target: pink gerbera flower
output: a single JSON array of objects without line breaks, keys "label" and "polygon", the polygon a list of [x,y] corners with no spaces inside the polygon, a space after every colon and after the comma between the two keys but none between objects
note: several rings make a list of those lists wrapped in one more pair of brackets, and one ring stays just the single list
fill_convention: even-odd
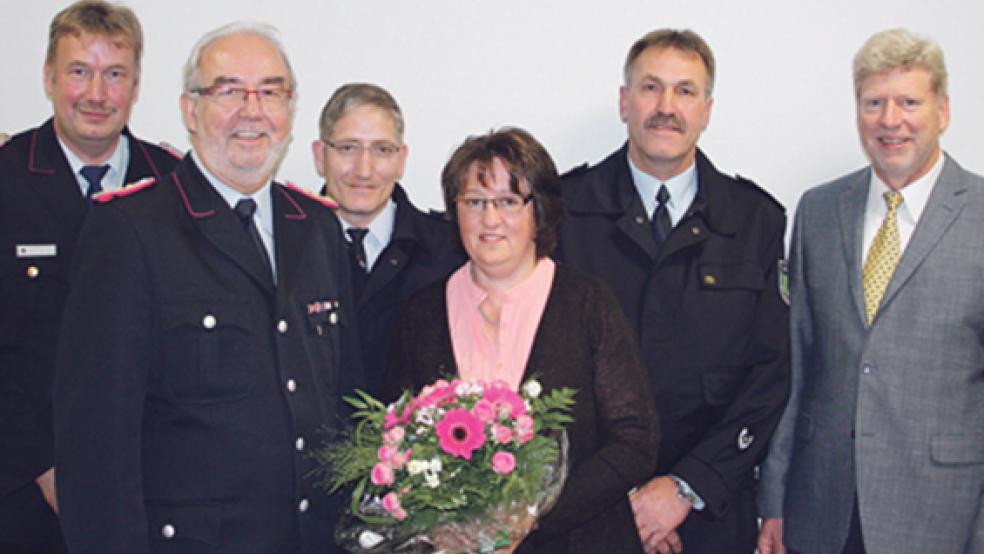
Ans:
[{"label": "pink gerbera flower", "polygon": [[447,412],[441,420],[435,426],[435,431],[439,439],[440,447],[447,453],[470,461],[473,451],[481,447],[485,441],[484,425],[482,421],[468,410],[461,408],[457,408]]},{"label": "pink gerbera flower", "polygon": [[494,405],[497,413],[501,413],[505,412],[507,417],[515,418],[526,413],[526,407],[522,398],[515,392],[508,388],[507,384],[500,380],[496,380],[484,390],[483,399]]}]

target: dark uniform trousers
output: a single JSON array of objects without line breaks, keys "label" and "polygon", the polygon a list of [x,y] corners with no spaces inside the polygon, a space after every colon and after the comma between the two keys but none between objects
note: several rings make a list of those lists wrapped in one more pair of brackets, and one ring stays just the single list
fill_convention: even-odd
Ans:
[{"label": "dark uniform trousers", "polygon": [[[64,552],[57,520],[34,480],[54,464],[51,410],[52,379],[59,324],[68,288],[68,272],[79,232],[89,210],[76,178],[57,140],[51,119],[39,127],[18,134],[0,149],[0,453],[0,554]],[[124,182],[131,183],[147,177],[159,178],[171,170],[178,161],[163,149],[137,139],[124,128],[123,137],[128,141],[129,161]]]},{"label": "dark uniform trousers", "polygon": [[240,220],[201,173],[189,156],[163,182],[95,207],[83,231],[59,348],[55,390],[56,457],[62,526],[72,554],[224,553],[319,554],[336,552],[332,537],[338,503],[315,486],[311,453],[340,424],[339,407],[361,368],[341,366],[342,350],[350,347],[352,317],[346,256],[337,219],[330,208],[304,192],[275,183],[271,185],[275,247],[276,283]]},{"label": "dark uniform trousers", "polygon": [[604,279],[613,289],[636,334],[644,363],[648,369],[663,433],[656,475],[675,474],[690,484],[707,504],[702,511],[693,511],[678,529],[685,553],[751,553],[755,547],[757,528],[754,500],[754,467],[763,457],[787,399],[789,383],[788,311],[779,291],[780,263],[784,249],[785,214],[782,206],[750,181],[721,174],[698,149],[696,160],[698,187],[695,201],[658,249],[646,213],[632,179],[625,146],[596,166],[574,170],[562,180],[567,215],[561,231],[558,259]]}]

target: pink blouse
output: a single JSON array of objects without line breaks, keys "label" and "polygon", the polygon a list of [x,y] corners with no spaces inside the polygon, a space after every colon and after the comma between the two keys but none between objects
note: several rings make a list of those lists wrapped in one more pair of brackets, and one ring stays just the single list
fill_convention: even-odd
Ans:
[{"label": "pink blouse", "polygon": [[478,307],[488,294],[475,284],[471,276],[471,261],[465,264],[450,277],[446,290],[449,327],[454,354],[460,377],[467,380],[473,379],[488,382],[498,379],[505,381],[512,390],[519,390],[533,343],[549,294],[555,272],[555,263],[548,258],[541,258],[530,277],[506,292],[503,299],[498,330],[498,345],[483,331],[485,323]]}]

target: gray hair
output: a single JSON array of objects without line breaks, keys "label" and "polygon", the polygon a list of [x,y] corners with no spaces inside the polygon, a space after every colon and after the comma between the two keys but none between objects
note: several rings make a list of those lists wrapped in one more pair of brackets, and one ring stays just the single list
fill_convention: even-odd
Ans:
[{"label": "gray hair", "polygon": [[908,70],[914,68],[923,68],[929,72],[933,92],[940,97],[947,95],[948,79],[943,53],[938,44],[930,39],[916,35],[904,29],[892,29],[877,33],[868,39],[856,55],[853,62],[854,84],[856,97],[860,97],[861,86],[865,79],[873,75],[898,69]]},{"label": "gray hair", "polygon": [[183,75],[183,89],[185,93],[190,93],[195,89],[202,86],[200,71],[201,59],[206,48],[219,39],[234,35],[253,35],[261,37],[270,42],[279,52],[288,71],[289,81],[289,87],[294,93],[291,100],[291,109],[295,105],[297,97],[296,91],[297,87],[296,77],[276,28],[268,24],[253,22],[233,22],[203,35],[194,46],[184,66]]},{"label": "gray hair", "polygon": [[395,125],[399,141],[403,142],[404,130],[404,120],[402,112],[394,97],[388,91],[376,85],[367,83],[348,83],[337,89],[332,95],[322,110],[319,122],[320,139],[324,141],[329,140],[336,124],[349,110],[363,106],[372,106],[386,111],[392,119]]}]

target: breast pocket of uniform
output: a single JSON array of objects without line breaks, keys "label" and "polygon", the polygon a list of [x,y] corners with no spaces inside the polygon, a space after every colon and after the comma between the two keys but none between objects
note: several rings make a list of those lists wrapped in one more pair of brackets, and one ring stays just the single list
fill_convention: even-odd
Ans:
[{"label": "breast pocket of uniform", "polygon": [[60,259],[52,257],[44,258],[21,258],[0,261],[0,297],[3,303],[3,308],[0,312],[0,344],[19,344],[25,339],[37,339],[49,334],[57,333],[60,317],[68,287]]},{"label": "breast pocket of uniform", "polygon": [[175,400],[191,403],[212,403],[233,401],[246,397],[252,389],[257,364],[262,363],[253,343],[257,338],[251,337],[248,307],[244,304],[217,302],[181,302],[161,305],[162,351],[164,370],[163,383]]}]

